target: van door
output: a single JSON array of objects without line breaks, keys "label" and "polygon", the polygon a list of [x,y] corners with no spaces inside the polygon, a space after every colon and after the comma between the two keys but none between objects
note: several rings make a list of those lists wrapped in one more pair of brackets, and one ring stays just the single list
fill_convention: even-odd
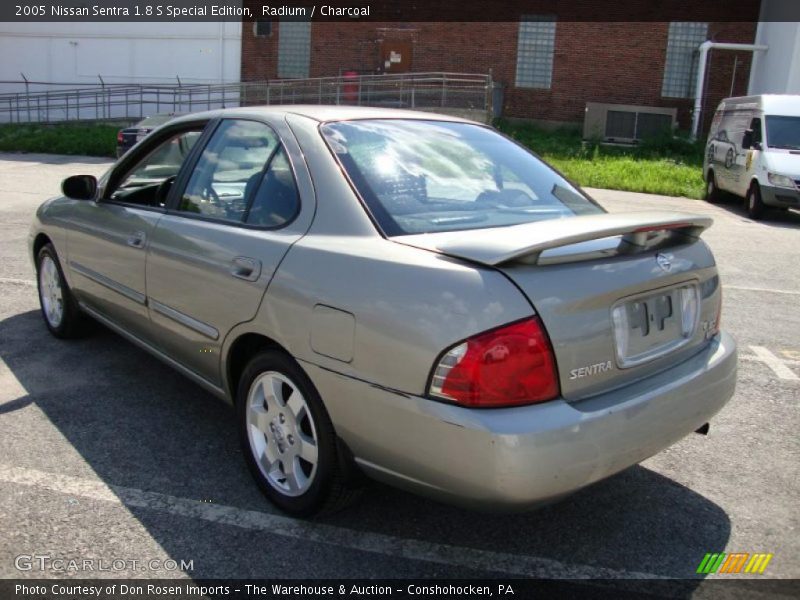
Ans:
[{"label": "van door", "polygon": [[746,153],[742,151],[741,145],[745,131],[749,126],[753,116],[753,109],[733,109],[724,113],[719,132],[714,142],[714,154],[715,172],[717,176],[718,187],[735,194],[741,195],[740,189],[746,160]]},{"label": "van door", "polygon": [[744,156],[744,165],[741,179],[738,182],[736,193],[741,196],[746,196],[749,186],[755,175],[757,168],[761,164],[763,148],[762,147],[762,118],[756,115],[750,122],[749,129],[752,130],[752,144],[750,149],[743,150]]}]

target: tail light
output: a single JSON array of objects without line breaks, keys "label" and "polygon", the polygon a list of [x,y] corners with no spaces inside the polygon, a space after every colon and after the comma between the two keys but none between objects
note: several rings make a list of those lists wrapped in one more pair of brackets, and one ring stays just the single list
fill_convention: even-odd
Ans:
[{"label": "tail light", "polygon": [[122,143],[124,139],[123,133],[120,129],[117,134],[117,138],[116,138],[118,143]]},{"label": "tail light", "polygon": [[556,367],[551,345],[541,322],[536,316],[500,328],[476,335],[446,351],[435,367],[429,388],[429,395],[472,407],[496,407],[529,404],[547,401],[557,397],[559,390]]}]

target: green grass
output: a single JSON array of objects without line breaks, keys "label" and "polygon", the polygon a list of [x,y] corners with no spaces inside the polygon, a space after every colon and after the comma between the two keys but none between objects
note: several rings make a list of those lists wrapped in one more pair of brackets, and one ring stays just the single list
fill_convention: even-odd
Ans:
[{"label": "green grass", "polygon": [[116,150],[116,136],[119,126],[104,124],[60,124],[56,125],[34,124],[0,124],[0,151],[15,152],[28,152],[109,157],[114,157]]},{"label": "green grass", "polygon": [[580,132],[566,129],[553,131],[547,131],[530,124],[514,124],[501,120],[495,124],[503,132],[530,148],[572,180],[582,186],[612,189],[696,198],[702,198],[705,186],[702,179],[703,143],[690,142],[686,137],[665,137],[647,140],[634,147],[604,146],[595,141],[582,142]]}]

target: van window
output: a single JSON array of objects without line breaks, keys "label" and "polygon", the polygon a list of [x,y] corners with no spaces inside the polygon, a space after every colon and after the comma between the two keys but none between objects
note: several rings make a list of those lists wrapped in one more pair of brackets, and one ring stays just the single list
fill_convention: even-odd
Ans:
[{"label": "van window", "polygon": [[750,125],[750,129],[752,130],[752,142],[760,144],[762,141],[762,127],[760,118],[753,118]]},{"label": "van window", "polygon": [[770,115],[766,117],[767,141],[770,148],[774,148],[796,150],[800,149],[800,117]]}]

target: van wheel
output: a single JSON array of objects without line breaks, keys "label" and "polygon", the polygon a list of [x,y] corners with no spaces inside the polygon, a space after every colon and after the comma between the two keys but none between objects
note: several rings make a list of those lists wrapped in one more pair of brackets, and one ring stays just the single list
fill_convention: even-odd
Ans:
[{"label": "van wheel", "polygon": [[746,210],[749,217],[754,220],[760,220],[764,215],[766,208],[762,200],[759,183],[753,182],[747,193],[746,200]]},{"label": "van wheel", "polygon": [[707,181],[705,193],[705,198],[708,202],[713,203],[718,203],[721,199],[721,192],[716,184],[715,175],[713,170],[709,170],[707,177]]},{"label": "van wheel", "polygon": [[347,478],[346,460],[339,451],[336,434],[320,397],[312,382],[292,358],[278,350],[269,350],[256,355],[246,367],[240,381],[237,394],[237,406],[240,441],[247,465],[260,489],[274,505],[293,516],[306,517],[322,512],[330,513],[345,507],[356,497],[358,490],[353,488]]},{"label": "van wheel", "polygon": [[68,286],[54,247],[48,243],[40,249],[36,259],[37,273],[37,285],[41,311],[46,325],[51,334],[61,339],[80,337],[88,331],[87,318],[80,310]]}]

